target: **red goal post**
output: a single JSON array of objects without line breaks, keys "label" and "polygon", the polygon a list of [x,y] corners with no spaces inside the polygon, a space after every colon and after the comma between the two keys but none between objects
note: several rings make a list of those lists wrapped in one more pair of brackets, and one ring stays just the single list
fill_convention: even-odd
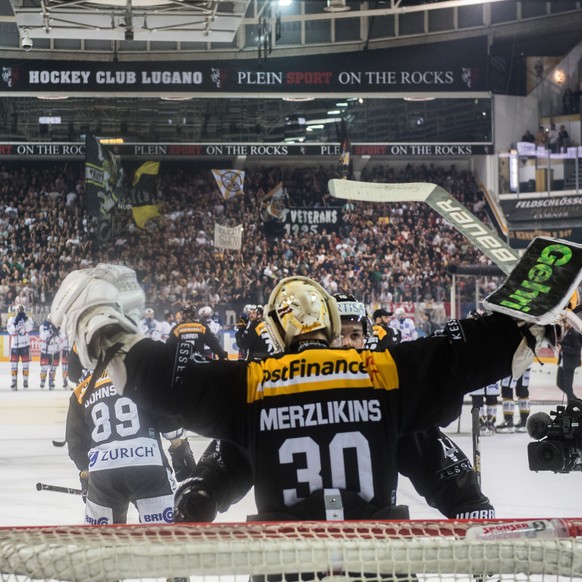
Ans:
[{"label": "red goal post", "polygon": [[0,580],[56,580],[79,581],[146,580],[176,577],[194,577],[198,579],[220,576],[227,580],[242,576],[239,580],[248,580],[250,576],[279,575],[274,579],[301,580],[326,577],[335,582],[360,581],[448,580],[473,582],[477,579],[494,581],[505,580],[582,580],[582,538],[574,534],[582,535],[582,520],[570,520],[574,536],[563,539],[515,539],[482,542],[466,539],[465,534],[469,527],[486,524],[499,524],[503,521],[411,521],[237,523],[142,525],[11,527],[0,528]]}]

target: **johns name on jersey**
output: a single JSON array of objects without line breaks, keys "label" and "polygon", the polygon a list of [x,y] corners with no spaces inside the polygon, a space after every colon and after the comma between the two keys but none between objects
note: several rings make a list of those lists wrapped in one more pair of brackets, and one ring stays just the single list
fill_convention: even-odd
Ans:
[{"label": "johns name on jersey", "polygon": [[299,427],[307,427],[343,423],[368,422],[379,422],[382,418],[380,403],[377,399],[370,400],[347,400],[311,403],[303,405],[284,406],[261,410],[260,421],[260,431],[281,430]]},{"label": "johns name on jersey", "polygon": [[85,409],[99,400],[111,396],[117,395],[117,393],[114,386],[110,384],[97,389],[83,402]]}]

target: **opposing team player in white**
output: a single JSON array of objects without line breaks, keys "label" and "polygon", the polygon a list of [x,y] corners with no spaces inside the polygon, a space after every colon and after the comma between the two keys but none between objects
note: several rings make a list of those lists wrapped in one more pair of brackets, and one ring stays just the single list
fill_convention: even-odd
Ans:
[{"label": "opposing team player in white", "polygon": [[17,309],[17,313],[9,318],[7,324],[7,330],[10,336],[11,387],[13,391],[17,391],[18,367],[19,360],[22,362],[23,389],[28,389],[30,355],[30,334],[33,329],[33,320],[25,312],[24,306],[20,305]]},{"label": "opposing team player in white", "polygon": [[56,371],[59,366],[62,342],[62,335],[61,330],[50,320],[50,313],[48,317],[39,327],[40,353],[40,388],[44,389],[48,377],[49,390],[54,390],[55,384]]},{"label": "opposing team player in white", "polygon": [[155,318],[155,311],[151,308],[146,308],[143,317],[139,323],[139,331],[145,336],[157,341],[163,341],[163,331],[161,323]]},{"label": "opposing team player in white", "polygon": [[414,321],[410,318],[406,316],[406,311],[402,308],[397,308],[394,313],[394,317],[389,324],[393,329],[398,330],[401,334],[401,342],[406,342],[416,340],[418,337],[418,333]]},{"label": "opposing team player in white", "polygon": [[[80,358],[85,367],[106,367],[118,390],[137,404],[162,414],[179,417],[181,425],[204,436],[227,440],[240,446],[251,461],[259,519],[366,519],[391,506],[398,476],[397,457],[398,438],[405,433],[451,422],[459,413],[465,393],[511,374],[520,375],[534,357],[518,322],[499,313],[484,318],[449,322],[438,336],[403,343],[381,353],[329,348],[342,331],[337,302],[316,282],[303,276],[282,279],[272,291],[265,313],[274,338],[286,352],[257,361],[205,361],[195,358],[181,359],[177,346],[149,340],[137,332],[136,320],[130,316],[132,304],[144,298],[133,271],[118,266],[100,265],[94,268],[70,273],[57,293],[52,305],[53,320],[65,327],[70,338],[78,341]],[[543,327],[527,328],[540,344],[543,339]],[[334,515],[326,511],[326,499],[336,499]]]},{"label": "opposing team player in white", "polygon": [[[218,339],[220,338],[219,332],[220,332],[222,328],[221,324],[217,321],[213,319],[214,314],[214,310],[209,306],[202,306],[198,311],[198,317],[201,323],[203,323],[214,336]],[[204,352],[206,356],[212,359],[214,357],[214,353],[209,345],[204,345]]]}]

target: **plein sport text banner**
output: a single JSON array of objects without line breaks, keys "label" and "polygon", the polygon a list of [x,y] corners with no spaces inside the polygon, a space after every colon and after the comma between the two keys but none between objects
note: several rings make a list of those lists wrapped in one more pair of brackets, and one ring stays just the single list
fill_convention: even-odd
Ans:
[{"label": "plein sport text banner", "polygon": [[56,93],[70,95],[93,93],[159,93],[182,92],[220,96],[239,95],[243,93],[285,95],[308,92],[328,96],[332,94],[340,95],[355,92],[359,95],[397,93],[474,93],[488,91],[487,67],[488,63],[487,40],[485,36],[446,42],[355,52],[303,57],[272,58],[260,63],[255,59],[161,62],[108,62],[1,59],[0,95]]},{"label": "plein sport text banner", "polygon": [[[116,150],[120,155],[137,160],[154,159],[190,159],[194,157],[238,156],[257,157],[284,158],[290,155],[309,159],[313,157],[329,157],[337,159],[342,151],[340,143],[296,144],[261,144],[225,143],[206,144],[184,143],[124,143],[116,145]],[[351,156],[378,156],[396,158],[404,158],[412,156],[439,157],[465,157],[477,155],[492,155],[494,151],[493,146],[473,143],[453,144],[420,144],[371,143],[367,144],[351,144]],[[4,159],[15,159],[40,157],[44,159],[84,159],[86,151],[85,143],[21,143],[0,143],[0,155]]]}]

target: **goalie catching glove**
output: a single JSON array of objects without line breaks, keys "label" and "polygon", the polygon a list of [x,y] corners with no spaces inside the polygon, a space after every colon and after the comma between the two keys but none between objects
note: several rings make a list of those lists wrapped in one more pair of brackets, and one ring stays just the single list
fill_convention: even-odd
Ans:
[{"label": "goalie catching glove", "polygon": [[196,467],[196,464],[192,450],[187,439],[175,439],[172,443],[169,449],[173,469],[177,480],[181,482],[191,477]]},{"label": "goalie catching glove", "polygon": [[[145,304],[144,293],[137,281],[135,271],[126,267],[118,265],[100,264],[93,268],[74,271],[65,278],[56,294],[51,307],[51,321],[57,326],[64,330],[71,344],[76,343],[80,361],[84,368],[95,370],[99,364],[121,353],[127,353],[132,346],[144,337],[137,333],[139,320],[142,316]],[[124,363],[115,357],[107,367],[113,381],[121,394],[126,380]]]},{"label": "goalie catching glove", "polygon": [[178,488],[175,494],[174,519],[175,523],[184,522],[212,522],[216,517],[218,510],[218,506],[214,496],[205,488],[201,479],[195,477],[187,480]]}]

